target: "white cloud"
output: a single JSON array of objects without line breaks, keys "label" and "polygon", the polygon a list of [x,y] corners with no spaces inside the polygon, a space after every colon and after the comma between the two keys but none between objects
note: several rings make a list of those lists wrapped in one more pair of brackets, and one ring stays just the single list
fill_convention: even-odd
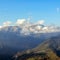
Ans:
[{"label": "white cloud", "polygon": [[38,25],[34,28],[37,30],[41,30],[42,28],[43,27]]},{"label": "white cloud", "polygon": [[48,30],[48,27],[43,27],[43,30]]},{"label": "white cloud", "polygon": [[16,22],[17,25],[21,25],[25,23],[26,19],[18,19]]},{"label": "white cloud", "polygon": [[[60,31],[60,28],[58,28],[55,26],[45,26],[44,24],[44,20],[41,20],[35,23],[31,23],[29,20],[28,18],[28,20],[24,19],[16,19],[18,20],[14,23],[17,24],[15,25],[9,30],[20,33],[25,35],[29,35],[31,33],[37,34],[38,33],[45,33],[50,32],[48,33],[53,32]],[[3,25],[4,26],[0,26],[0,31],[1,30],[3,29],[1,29],[2,27],[5,29],[4,27],[7,26],[7,27],[10,26],[11,22],[9,21],[7,21],[3,23]],[[6,31],[10,29],[6,28],[6,30]],[[19,30],[20,27],[21,30]],[[17,25],[18,25],[18,27],[16,26]],[[11,30],[11,29],[12,29],[13,30]]]},{"label": "white cloud", "polygon": [[8,26],[12,23],[9,21],[7,21],[3,23],[3,26]]},{"label": "white cloud", "polygon": [[3,27],[1,26],[0,26],[1,29]]},{"label": "white cloud", "polygon": [[40,20],[36,23],[40,24],[44,24],[44,20]]},{"label": "white cloud", "polygon": [[[35,23],[31,24],[29,20],[23,19],[18,19],[16,23],[21,27],[21,31],[20,32],[25,35],[27,35],[31,33],[36,33],[34,34],[39,33],[45,33],[50,32],[48,33],[53,32],[54,32],[58,31],[57,27],[56,29],[55,26],[45,26],[44,24],[44,20],[41,20]],[[21,25],[23,26],[20,26]]]}]

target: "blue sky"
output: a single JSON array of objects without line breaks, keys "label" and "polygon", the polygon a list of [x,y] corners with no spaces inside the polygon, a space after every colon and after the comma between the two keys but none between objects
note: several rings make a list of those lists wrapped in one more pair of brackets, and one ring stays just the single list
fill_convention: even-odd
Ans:
[{"label": "blue sky", "polygon": [[46,24],[55,24],[59,26],[60,26],[60,0],[0,0],[0,24],[1,26],[3,22],[8,21],[16,22],[16,20],[20,18],[21,19],[22,18],[26,18],[26,19],[30,17],[31,17],[31,21],[34,22],[38,21],[39,20],[44,20]]}]

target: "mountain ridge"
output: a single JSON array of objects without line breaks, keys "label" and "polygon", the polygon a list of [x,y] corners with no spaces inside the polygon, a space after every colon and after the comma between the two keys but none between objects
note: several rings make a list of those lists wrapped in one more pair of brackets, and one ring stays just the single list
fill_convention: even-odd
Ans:
[{"label": "mountain ridge", "polygon": [[[42,43],[43,43],[37,46],[37,47],[31,50],[27,50],[27,51],[23,52],[20,54],[19,52],[18,54],[14,55],[18,57],[18,59],[15,60],[19,60],[20,59],[22,60],[24,59],[27,58],[26,60],[30,59],[30,60],[32,59],[35,60],[35,57],[36,57],[36,60],[40,60],[38,59],[39,57],[38,56],[40,56],[42,60],[43,59],[44,60],[46,58],[46,60],[53,60],[54,59],[54,60],[60,60],[60,35],[59,36],[51,37],[49,40],[45,40],[45,42]],[[43,54],[43,57],[41,57],[41,54]],[[19,56],[21,57],[19,58]],[[24,57],[25,54],[25,57]],[[46,54],[44,55],[44,54]],[[26,54],[27,54],[27,55]],[[22,58],[21,58],[22,57]],[[44,58],[43,57],[44,57]]]}]

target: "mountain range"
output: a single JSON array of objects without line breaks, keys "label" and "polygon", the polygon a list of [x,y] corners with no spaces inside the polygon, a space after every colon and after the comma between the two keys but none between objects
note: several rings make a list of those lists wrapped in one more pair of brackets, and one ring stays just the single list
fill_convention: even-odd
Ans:
[{"label": "mountain range", "polygon": [[[37,24],[31,24],[33,25],[25,26],[24,25],[18,26],[5,26],[1,28],[0,29],[0,60],[9,60],[14,59],[12,57],[16,55],[16,53],[19,53],[18,55],[21,54],[19,52],[22,52],[23,50],[24,53],[22,53],[23,55],[25,53],[25,51],[29,50],[27,51],[29,52],[30,51],[31,53],[31,50],[34,54],[36,50],[38,53],[38,49],[40,51],[47,51],[45,50],[50,48],[47,48],[47,45],[50,46],[50,42],[48,41],[52,40],[53,42],[52,43],[55,44],[55,41],[54,43],[55,39],[54,41],[52,39],[53,37],[53,39],[60,35],[60,29],[58,27],[54,28],[50,27],[50,30],[49,28],[47,32],[46,28],[47,29],[44,25],[39,25],[40,24],[35,25]],[[40,31],[37,27],[38,26],[39,26],[39,29],[41,27]],[[45,30],[43,30],[44,28]],[[51,48],[53,48],[52,46]]]}]

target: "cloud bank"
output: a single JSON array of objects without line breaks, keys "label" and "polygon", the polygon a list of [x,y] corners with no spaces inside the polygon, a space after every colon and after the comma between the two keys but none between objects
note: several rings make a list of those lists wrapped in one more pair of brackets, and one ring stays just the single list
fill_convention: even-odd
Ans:
[{"label": "cloud bank", "polygon": [[[10,27],[11,25],[12,22],[8,21],[4,22],[2,26],[0,26],[0,30],[5,29],[7,28],[6,32],[7,30],[8,32],[9,28],[8,30],[9,26],[11,31],[17,32],[18,30],[20,34],[28,35],[31,34],[46,33],[56,32],[60,32],[60,27],[52,26],[54,25],[49,26],[48,24],[48,26],[44,25],[44,20],[40,20],[35,23],[30,22],[29,20],[23,19],[17,19],[17,21],[16,21],[14,26],[11,27]],[[19,29],[20,29],[21,30],[19,30]]]}]

